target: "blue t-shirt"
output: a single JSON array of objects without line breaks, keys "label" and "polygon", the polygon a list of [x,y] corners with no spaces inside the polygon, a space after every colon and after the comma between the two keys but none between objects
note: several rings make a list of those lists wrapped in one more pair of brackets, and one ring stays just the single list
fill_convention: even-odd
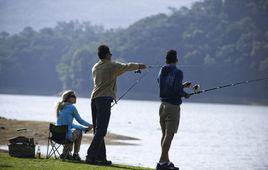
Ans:
[{"label": "blue t-shirt", "polygon": [[[57,125],[68,125],[68,128],[67,139],[71,140],[72,138],[72,129],[79,129],[83,131],[90,125],[91,124],[81,118],[77,110],[73,104],[68,103],[68,104],[65,105],[62,110],[60,110],[57,120]],[[84,127],[79,125],[73,124],[73,119],[74,119],[82,125],[87,126],[87,127]]]},{"label": "blue t-shirt", "polygon": [[161,68],[157,79],[159,84],[160,92],[160,97],[161,101],[176,105],[180,105],[182,102],[181,97],[184,97],[186,94],[183,89],[182,81],[183,79],[183,72],[180,70],[174,65],[166,65]]}]

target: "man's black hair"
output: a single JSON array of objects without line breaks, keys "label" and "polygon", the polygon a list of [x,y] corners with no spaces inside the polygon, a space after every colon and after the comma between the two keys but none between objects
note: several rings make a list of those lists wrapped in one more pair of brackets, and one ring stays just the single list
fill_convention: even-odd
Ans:
[{"label": "man's black hair", "polygon": [[177,54],[178,53],[174,50],[169,50],[166,55],[166,64],[175,63],[178,61]]},{"label": "man's black hair", "polygon": [[104,59],[105,58],[107,54],[111,54],[110,51],[109,47],[106,45],[100,45],[98,48],[98,55],[100,59]]}]

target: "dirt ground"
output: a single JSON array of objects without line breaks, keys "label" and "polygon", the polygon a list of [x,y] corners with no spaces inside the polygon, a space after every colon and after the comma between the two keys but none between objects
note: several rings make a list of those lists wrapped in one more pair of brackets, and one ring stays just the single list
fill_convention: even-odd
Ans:
[{"label": "dirt ground", "polygon": [[[47,144],[48,132],[48,127],[50,122],[36,121],[23,121],[11,119],[7,119],[3,117],[0,117],[0,145],[5,145],[9,144],[8,139],[13,138],[11,137],[22,136],[33,137],[35,141],[36,142],[41,145],[45,145]],[[134,145],[128,142],[132,140],[139,140],[139,139],[127,136],[111,133],[108,132],[107,136],[106,134],[105,140],[106,144],[111,145]],[[92,131],[88,132],[88,133],[83,135],[83,138],[82,143],[86,144],[90,144],[91,141],[93,136]],[[22,128],[26,128],[28,130],[17,131],[17,130]]]}]

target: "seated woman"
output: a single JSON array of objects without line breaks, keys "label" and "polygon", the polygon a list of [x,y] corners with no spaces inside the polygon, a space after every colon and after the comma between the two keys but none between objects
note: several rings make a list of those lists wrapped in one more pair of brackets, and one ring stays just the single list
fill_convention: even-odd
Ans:
[{"label": "seated woman", "polygon": [[[92,129],[93,126],[89,123],[81,118],[76,108],[73,104],[77,103],[76,102],[76,96],[74,91],[70,90],[66,91],[62,94],[61,99],[57,104],[56,109],[57,121],[57,125],[68,125],[68,130],[66,138],[70,141],[70,143],[65,145],[63,151],[63,152],[60,157],[61,159],[65,158],[66,159],[78,160],[80,161],[81,159],[78,153],[79,153],[82,137],[82,131],[86,132]],[[74,119],[82,125],[87,126],[85,127],[78,125],[73,124],[73,119]],[[74,144],[74,152],[72,156],[71,154],[73,147],[73,142]]]}]

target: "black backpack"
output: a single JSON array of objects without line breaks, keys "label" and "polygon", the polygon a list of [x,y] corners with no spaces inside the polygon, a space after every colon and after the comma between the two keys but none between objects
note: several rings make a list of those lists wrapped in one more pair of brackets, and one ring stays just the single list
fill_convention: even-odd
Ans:
[{"label": "black backpack", "polygon": [[34,158],[35,156],[35,148],[34,139],[32,138],[28,138],[23,136],[20,136],[16,137],[9,139],[10,144],[8,145],[9,149],[9,155],[14,157],[29,158]]}]

